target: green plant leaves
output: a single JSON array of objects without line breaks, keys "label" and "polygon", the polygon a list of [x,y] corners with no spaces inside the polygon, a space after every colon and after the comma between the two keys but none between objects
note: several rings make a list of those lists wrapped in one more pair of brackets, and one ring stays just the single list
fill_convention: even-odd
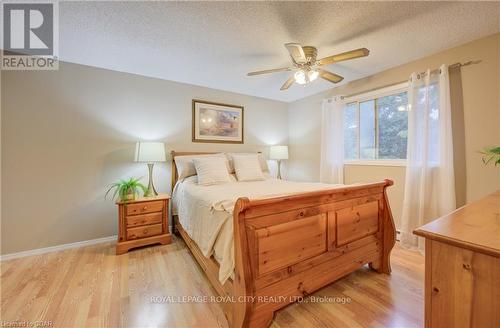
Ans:
[{"label": "green plant leaves", "polygon": [[121,179],[117,182],[111,184],[109,188],[105,194],[105,199],[112,190],[115,190],[111,199],[115,199],[117,194],[121,200],[125,200],[130,191],[135,195],[139,195],[139,190],[146,191],[147,189],[140,181],[141,178],[134,178],[132,177],[127,180]]},{"label": "green plant leaves", "polygon": [[500,146],[495,147],[487,148],[480,152],[483,156],[482,160],[485,165],[487,165],[491,162],[495,162],[495,166],[500,165]]}]

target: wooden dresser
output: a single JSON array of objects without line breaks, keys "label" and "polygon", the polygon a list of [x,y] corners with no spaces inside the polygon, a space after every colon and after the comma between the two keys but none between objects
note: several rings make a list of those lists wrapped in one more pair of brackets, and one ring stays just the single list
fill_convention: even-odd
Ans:
[{"label": "wooden dresser", "polygon": [[425,327],[500,327],[500,190],[480,200],[465,206],[443,217],[421,227],[414,231],[415,234],[426,238],[425,251]]},{"label": "wooden dresser", "polygon": [[159,195],[154,197],[140,198],[133,201],[123,202],[121,201],[117,202],[119,214],[119,229],[118,240],[116,250],[117,255],[125,253],[130,249],[136,247],[160,243],[161,244],[170,244],[171,238],[168,227],[168,210],[170,195]]}]

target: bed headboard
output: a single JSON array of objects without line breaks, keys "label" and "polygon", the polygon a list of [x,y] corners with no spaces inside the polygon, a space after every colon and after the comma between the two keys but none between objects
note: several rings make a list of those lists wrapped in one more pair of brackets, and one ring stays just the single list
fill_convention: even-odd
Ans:
[{"label": "bed headboard", "polygon": [[[204,155],[211,154],[223,153],[221,152],[183,152],[171,151],[171,192],[173,192],[173,190],[178,179],[178,174],[175,162],[175,157],[178,156]],[[260,152],[255,152],[261,154],[262,152],[258,151]]]}]

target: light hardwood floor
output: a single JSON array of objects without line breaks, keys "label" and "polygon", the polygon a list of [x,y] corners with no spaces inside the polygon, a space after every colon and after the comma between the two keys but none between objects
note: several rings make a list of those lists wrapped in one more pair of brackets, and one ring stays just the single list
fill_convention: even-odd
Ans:
[{"label": "light hardwood floor", "polygon": [[[173,244],[139,249],[119,256],[115,256],[115,243],[109,243],[14,260],[1,262],[1,325],[16,322],[34,323],[41,327],[141,327],[226,327],[227,324],[219,304],[212,302],[181,303],[190,300],[181,297],[216,296],[209,283],[181,239],[175,238]],[[392,255],[392,275],[378,274],[367,268],[363,268],[314,293],[315,298],[306,298],[309,302],[295,303],[277,312],[271,327],[423,327],[423,296],[424,258],[418,253],[405,250],[396,245]],[[350,303],[329,302],[315,303],[323,296],[350,299]]]}]

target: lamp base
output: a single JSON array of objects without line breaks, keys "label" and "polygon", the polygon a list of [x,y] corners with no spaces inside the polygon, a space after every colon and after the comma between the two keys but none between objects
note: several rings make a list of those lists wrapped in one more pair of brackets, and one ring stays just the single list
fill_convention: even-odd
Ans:
[{"label": "lamp base", "polygon": [[148,188],[144,194],[144,197],[153,197],[158,195],[153,183],[153,169],[154,163],[148,163],[149,179]]},{"label": "lamp base", "polygon": [[281,160],[277,160],[277,165],[278,167],[277,170],[278,168],[277,173],[277,179],[282,179],[281,174]]}]

